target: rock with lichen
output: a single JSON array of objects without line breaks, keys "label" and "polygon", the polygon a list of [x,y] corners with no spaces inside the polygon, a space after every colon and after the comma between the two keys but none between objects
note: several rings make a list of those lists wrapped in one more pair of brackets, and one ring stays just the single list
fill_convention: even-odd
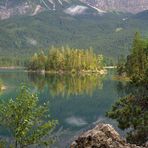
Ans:
[{"label": "rock with lichen", "polygon": [[125,143],[127,142],[123,139],[121,137],[111,125],[107,124],[99,124],[94,128],[86,132],[81,135],[71,144],[70,148],[142,148],[144,147],[137,146],[133,144]]}]

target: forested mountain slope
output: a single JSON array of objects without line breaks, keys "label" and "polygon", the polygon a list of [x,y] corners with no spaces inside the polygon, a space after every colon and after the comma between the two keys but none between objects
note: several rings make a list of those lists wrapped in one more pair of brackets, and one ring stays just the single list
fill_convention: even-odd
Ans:
[{"label": "forested mountain slope", "polygon": [[[30,1],[24,0],[25,1],[13,0],[2,0],[0,3],[0,15],[6,11],[6,17],[7,18],[0,20],[0,60],[6,59],[6,61],[13,57],[19,59],[30,57],[30,55],[41,50],[47,51],[52,46],[60,47],[61,46],[68,46],[72,48],[83,48],[85,49],[91,47],[98,53],[102,54],[114,60],[118,58],[120,54],[127,55],[129,51],[132,41],[133,36],[137,30],[138,31],[141,32],[143,36],[148,37],[148,11],[144,11],[137,14],[124,13],[114,12],[105,12],[99,9],[93,7],[87,3],[83,3],[78,0],[49,0],[51,1],[45,0],[41,1],[34,0]],[[7,14],[10,10],[10,13]]]},{"label": "forested mountain slope", "polygon": [[59,12],[54,12],[50,13],[46,12],[43,12],[35,16],[30,16],[16,17],[6,20],[0,21],[0,49],[1,57],[4,56],[21,55],[23,54],[28,55],[38,50],[42,49],[46,49],[52,46],[65,46],[69,45],[70,47],[81,48],[86,48],[93,47],[96,52],[101,53],[105,55],[110,57],[117,58],[121,54],[127,54],[134,34],[137,31],[142,32],[144,36],[148,36],[148,19],[142,19],[144,15],[146,18],[145,12],[138,15],[133,15],[118,13],[120,14],[114,13],[108,13],[102,16],[98,15],[92,15],[92,14],[72,16],[71,15]]}]

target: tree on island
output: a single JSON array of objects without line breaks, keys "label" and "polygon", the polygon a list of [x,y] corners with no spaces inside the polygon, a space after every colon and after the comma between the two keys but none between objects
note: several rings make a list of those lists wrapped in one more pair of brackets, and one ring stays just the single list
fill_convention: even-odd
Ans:
[{"label": "tree on island", "polygon": [[46,55],[42,52],[39,54],[34,54],[34,56],[32,56],[29,63],[28,64],[28,70],[39,71],[37,70],[54,71],[63,71],[74,72],[85,71],[89,70],[94,71],[100,70],[103,68],[103,64],[104,60],[102,55],[98,55],[94,53],[92,49],[85,50],[77,49],[70,49],[69,47],[65,48],[64,47],[62,48],[53,48],[50,50],[49,51],[47,55]]}]

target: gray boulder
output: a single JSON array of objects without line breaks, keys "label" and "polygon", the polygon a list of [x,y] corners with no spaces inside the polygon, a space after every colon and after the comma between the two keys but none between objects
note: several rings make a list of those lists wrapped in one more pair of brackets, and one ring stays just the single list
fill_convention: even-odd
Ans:
[{"label": "gray boulder", "polygon": [[127,142],[123,139],[121,137],[115,130],[111,125],[107,124],[99,124],[94,128],[86,132],[81,135],[71,144],[70,148],[144,148],[139,146],[138,146],[131,144],[125,143]]}]

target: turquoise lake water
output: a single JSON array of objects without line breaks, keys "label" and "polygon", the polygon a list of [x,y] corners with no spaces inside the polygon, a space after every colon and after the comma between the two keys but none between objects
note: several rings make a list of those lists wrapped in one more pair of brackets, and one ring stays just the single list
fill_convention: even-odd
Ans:
[{"label": "turquoise lake water", "polygon": [[[76,136],[82,132],[94,126],[98,123],[108,123],[113,125],[120,133],[120,134],[124,136],[124,132],[117,128],[117,122],[106,117],[105,116],[105,112],[109,111],[114,102],[122,95],[119,91],[118,86],[119,86],[119,82],[111,79],[115,71],[109,71],[107,75],[103,76],[98,76],[94,74],[85,76],[75,75],[41,75],[33,73],[28,73],[22,70],[0,70],[0,78],[6,86],[6,90],[0,93],[0,99],[4,99],[4,100],[8,99],[13,98],[17,95],[19,86],[23,83],[27,84],[27,85],[32,91],[37,93],[41,104],[47,101],[51,102],[50,103],[49,108],[50,115],[52,119],[57,119],[59,123],[54,132],[54,134],[56,137],[56,143],[52,147],[57,148],[55,147],[67,148],[74,138]],[[1,136],[6,136],[7,134],[5,131],[1,130],[0,133]]]}]

